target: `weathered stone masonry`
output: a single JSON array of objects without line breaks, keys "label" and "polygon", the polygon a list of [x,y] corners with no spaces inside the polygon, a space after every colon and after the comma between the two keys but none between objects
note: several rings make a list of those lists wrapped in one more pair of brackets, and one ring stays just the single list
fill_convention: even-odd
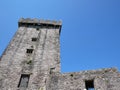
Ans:
[{"label": "weathered stone masonry", "polygon": [[18,23],[19,27],[16,33],[8,46],[4,52],[0,59],[0,90],[119,90],[120,88],[120,74],[117,70],[116,68],[112,68],[96,70],[84,71],[80,72],[64,73],[60,73],[60,45],[59,41],[60,33],[62,25],[60,21],[39,20],[35,19],[22,19],[24,18],[20,19]]}]

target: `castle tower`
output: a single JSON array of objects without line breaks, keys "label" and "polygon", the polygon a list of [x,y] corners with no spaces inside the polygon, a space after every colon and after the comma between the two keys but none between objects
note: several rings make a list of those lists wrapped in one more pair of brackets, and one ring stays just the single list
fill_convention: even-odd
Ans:
[{"label": "castle tower", "polygon": [[61,27],[61,22],[59,21],[60,22],[46,20],[28,19],[20,19],[18,25],[20,26],[19,27],[15,35],[11,41],[7,48],[3,54],[1,58],[0,65],[0,90],[42,90],[46,88],[47,81],[50,73],[59,73],[60,71],[60,50],[59,39]]},{"label": "castle tower", "polygon": [[19,27],[15,35],[1,57],[0,58],[0,90],[119,90],[120,88],[120,74],[117,70],[116,68],[106,68],[102,69],[85,71],[77,72],[64,73],[60,73],[60,50],[59,39],[61,27],[61,22],[51,21],[47,20],[27,19],[20,19],[18,23]]}]

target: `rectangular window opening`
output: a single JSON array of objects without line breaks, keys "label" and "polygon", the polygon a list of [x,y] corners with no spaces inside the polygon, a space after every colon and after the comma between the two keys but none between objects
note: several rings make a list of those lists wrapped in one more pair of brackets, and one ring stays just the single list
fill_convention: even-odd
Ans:
[{"label": "rectangular window opening", "polygon": [[33,49],[27,49],[26,53],[32,54],[33,53]]},{"label": "rectangular window opening", "polygon": [[85,82],[86,90],[95,90],[94,85],[94,80],[86,80]]},{"label": "rectangular window opening", "polygon": [[32,38],[32,41],[37,41],[37,38]]},{"label": "rectangular window opening", "polygon": [[55,66],[54,68],[50,68],[50,74],[54,73],[55,71]]},{"label": "rectangular window opening", "polygon": [[19,82],[18,87],[22,87],[27,88],[28,86],[30,75],[28,74],[22,74]]}]

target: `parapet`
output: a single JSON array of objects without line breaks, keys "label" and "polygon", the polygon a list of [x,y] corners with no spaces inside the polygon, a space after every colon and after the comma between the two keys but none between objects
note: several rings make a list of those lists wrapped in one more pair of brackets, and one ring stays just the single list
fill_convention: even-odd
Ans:
[{"label": "parapet", "polygon": [[40,19],[42,20],[35,19],[25,18],[27,19],[21,18],[18,23],[19,27],[20,26],[24,24],[25,26],[25,24],[34,25],[40,25],[38,26],[43,25],[47,25],[60,26],[62,25],[62,22],[60,21],[48,20],[44,20]]}]

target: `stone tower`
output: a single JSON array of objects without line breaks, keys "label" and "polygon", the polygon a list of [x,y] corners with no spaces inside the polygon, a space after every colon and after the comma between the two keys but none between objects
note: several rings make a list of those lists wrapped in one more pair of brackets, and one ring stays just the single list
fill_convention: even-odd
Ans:
[{"label": "stone tower", "polygon": [[46,88],[47,80],[50,73],[59,73],[60,71],[60,56],[59,49],[60,51],[59,44],[59,39],[61,27],[61,22],[51,21],[47,20],[27,19],[20,19],[18,25],[19,23],[19,26],[18,30],[5,51],[2,56],[0,64],[0,90],[25,90],[40,90],[41,87]]},{"label": "stone tower", "polygon": [[47,20],[27,19],[20,19],[18,23],[19,27],[18,30],[8,46],[0,59],[0,90],[119,90],[120,88],[120,74],[117,70],[116,68],[108,68],[96,70],[84,71],[79,72],[63,73],[60,72],[60,48],[59,39],[61,27],[61,22],[51,21]]}]

